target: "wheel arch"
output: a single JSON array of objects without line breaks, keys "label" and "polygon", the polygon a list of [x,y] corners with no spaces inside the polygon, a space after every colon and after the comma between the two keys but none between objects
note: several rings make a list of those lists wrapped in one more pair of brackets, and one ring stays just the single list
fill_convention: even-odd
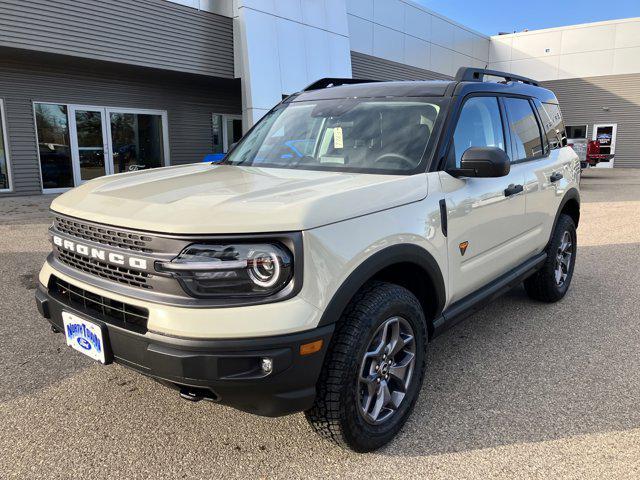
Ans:
[{"label": "wheel arch", "polygon": [[576,227],[578,227],[580,216],[580,196],[579,191],[575,188],[570,188],[562,199],[554,219],[553,226],[550,233],[549,241],[550,242],[561,214],[568,214],[574,221]]},{"label": "wheel arch", "polygon": [[338,288],[325,309],[318,326],[330,324],[338,321],[344,310],[360,289],[369,282],[374,280],[387,281],[401,285],[411,291],[418,299],[423,307],[430,337],[433,331],[433,321],[443,310],[446,299],[444,278],[436,260],[428,251],[417,245],[406,244],[388,247],[370,256],[349,275]]}]

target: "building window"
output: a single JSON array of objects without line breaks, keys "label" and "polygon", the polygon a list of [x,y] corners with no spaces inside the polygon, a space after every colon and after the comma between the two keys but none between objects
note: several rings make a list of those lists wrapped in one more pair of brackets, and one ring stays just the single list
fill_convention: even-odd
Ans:
[{"label": "building window", "polygon": [[114,172],[119,173],[127,171],[160,167],[165,165],[165,159],[162,116],[157,114],[110,112],[110,126],[112,146]]},{"label": "building window", "polygon": [[69,138],[69,130],[67,110],[67,106],[59,104],[40,104],[35,104],[36,129],[43,189],[51,190],[74,187],[74,177]]},{"label": "building window", "polygon": [[566,135],[568,139],[587,139],[587,125],[572,126],[566,125]]},{"label": "building window", "polygon": [[108,174],[160,167],[169,164],[166,111],[158,111],[43,103],[34,103],[43,189],[47,193],[70,188],[81,184],[86,181]]},{"label": "building window", "polygon": [[237,115],[212,114],[213,153],[218,154],[227,153],[232,145],[240,140],[242,136],[242,117]]},{"label": "building window", "polygon": [[6,119],[3,100],[0,98],[0,191],[11,191],[11,180],[7,133],[6,126]]}]

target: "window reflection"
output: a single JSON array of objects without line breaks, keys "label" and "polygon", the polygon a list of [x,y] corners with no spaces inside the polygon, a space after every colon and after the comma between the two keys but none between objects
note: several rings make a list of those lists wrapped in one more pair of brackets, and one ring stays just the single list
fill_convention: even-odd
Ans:
[{"label": "window reflection", "polygon": [[35,108],[38,144],[43,186],[44,189],[59,188],[74,187],[73,173],[69,137],[67,109],[66,105],[46,104],[36,103]]},{"label": "window reflection", "polygon": [[3,116],[2,104],[0,101],[0,190],[9,189],[8,157],[5,147],[6,140],[3,133],[3,128],[5,120]]},{"label": "window reflection", "polygon": [[114,113],[110,113],[111,131],[114,169],[116,173],[164,166],[162,121],[162,117],[158,115],[127,113]]}]

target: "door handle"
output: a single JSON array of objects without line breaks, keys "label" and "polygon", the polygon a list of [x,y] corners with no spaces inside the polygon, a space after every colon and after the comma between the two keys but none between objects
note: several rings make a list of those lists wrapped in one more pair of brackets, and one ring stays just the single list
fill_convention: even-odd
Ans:
[{"label": "door handle", "polygon": [[504,194],[506,198],[507,197],[523,192],[523,185],[517,184],[519,185],[511,184],[504,190]]},{"label": "door handle", "polygon": [[562,179],[563,178],[563,174],[559,172],[554,172],[550,177],[550,182],[553,183],[558,181]]}]

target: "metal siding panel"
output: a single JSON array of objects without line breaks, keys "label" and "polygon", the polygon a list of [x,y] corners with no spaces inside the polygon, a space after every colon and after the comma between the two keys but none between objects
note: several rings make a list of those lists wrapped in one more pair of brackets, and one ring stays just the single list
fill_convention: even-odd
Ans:
[{"label": "metal siding panel", "polygon": [[[588,125],[588,135],[591,139],[593,125],[601,123],[614,123],[618,124],[616,142],[615,167],[631,167],[640,168],[640,74],[617,75],[567,79],[542,82],[542,86],[554,91],[559,100],[565,123],[569,125]],[[607,107],[608,111],[602,108]]]},{"label": "metal siding panel", "polygon": [[359,78],[375,80],[450,80],[452,77],[427,70],[360,53],[351,51],[352,72],[354,78]]},{"label": "metal siding panel", "polygon": [[47,61],[30,57],[28,62],[0,54],[0,96],[5,104],[8,144],[11,161],[14,193],[0,195],[24,195],[41,193],[39,165],[32,103],[40,101],[113,107],[167,110],[171,165],[200,161],[212,149],[211,113],[241,114],[241,98],[239,82],[228,80],[221,81],[208,77],[151,70],[88,60],[53,57]]},{"label": "metal siding panel", "polygon": [[21,0],[0,0],[0,32],[0,46],[33,50],[164,69],[229,78],[234,78],[233,39],[233,19],[178,5],[162,0],[113,0],[106,2],[99,0],[32,0],[28,2]]}]

